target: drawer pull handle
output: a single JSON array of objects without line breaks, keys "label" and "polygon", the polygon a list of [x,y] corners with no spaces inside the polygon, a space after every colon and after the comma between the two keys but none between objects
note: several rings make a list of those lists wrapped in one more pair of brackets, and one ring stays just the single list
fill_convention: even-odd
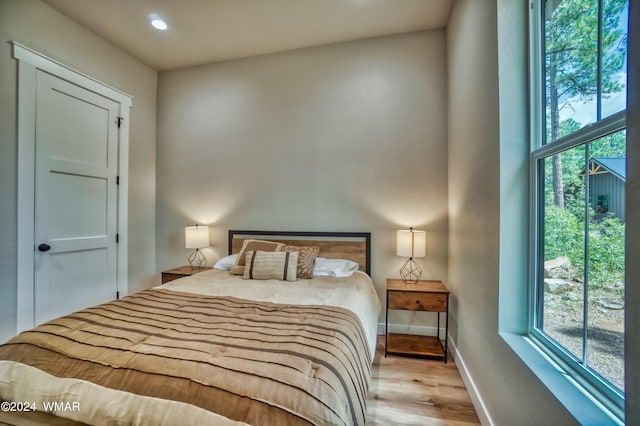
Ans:
[{"label": "drawer pull handle", "polygon": [[420,300],[416,300],[416,304],[420,304]]}]

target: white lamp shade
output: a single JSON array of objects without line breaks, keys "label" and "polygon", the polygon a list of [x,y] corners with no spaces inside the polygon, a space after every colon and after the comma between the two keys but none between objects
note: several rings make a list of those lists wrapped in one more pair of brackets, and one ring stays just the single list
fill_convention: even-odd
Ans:
[{"label": "white lamp shade", "polygon": [[185,244],[186,248],[197,249],[207,247],[210,245],[209,238],[209,228],[206,226],[202,226],[196,225],[196,226],[185,227]]},{"label": "white lamp shade", "polygon": [[397,230],[397,255],[403,257],[424,257],[426,254],[426,232],[417,230],[410,229],[408,230]]}]

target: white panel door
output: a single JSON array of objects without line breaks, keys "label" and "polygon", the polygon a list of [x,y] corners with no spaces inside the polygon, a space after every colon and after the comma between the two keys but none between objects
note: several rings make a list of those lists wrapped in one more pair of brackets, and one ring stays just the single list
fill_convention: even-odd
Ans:
[{"label": "white panel door", "polygon": [[39,70],[37,70],[35,157],[35,269],[35,324],[116,298],[117,290],[117,248],[116,244],[117,222],[118,125],[119,103],[99,94]]}]

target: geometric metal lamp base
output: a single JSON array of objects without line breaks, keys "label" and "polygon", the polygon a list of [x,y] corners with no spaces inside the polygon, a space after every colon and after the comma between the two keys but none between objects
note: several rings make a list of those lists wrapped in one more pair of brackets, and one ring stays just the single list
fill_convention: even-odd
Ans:
[{"label": "geometric metal lamp base", "polygon": [[188,261],[192,268],[199,267],[197,268],[202,268],[206,266],[206,259],[205,257],[199,249],[195,249],[195,251],[188,257]]},{"label": "geometric metal lamp base", "polygon": [[400,274],[402,278],[405,283],[409,283],[416,284],[420,279],[422,274],[422,270],[420,266],[411,258],[409,258],[400,269]]}]

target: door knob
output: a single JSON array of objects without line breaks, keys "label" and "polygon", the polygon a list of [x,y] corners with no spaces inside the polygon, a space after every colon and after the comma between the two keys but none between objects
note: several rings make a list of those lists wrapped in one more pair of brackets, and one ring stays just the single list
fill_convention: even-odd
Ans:
[{"label": "door knob", "polygon": [[51,249],[50,245],[46,244],[43,243],[38,246],[38,250],[41,252],[45,252],[50,250]]}]

